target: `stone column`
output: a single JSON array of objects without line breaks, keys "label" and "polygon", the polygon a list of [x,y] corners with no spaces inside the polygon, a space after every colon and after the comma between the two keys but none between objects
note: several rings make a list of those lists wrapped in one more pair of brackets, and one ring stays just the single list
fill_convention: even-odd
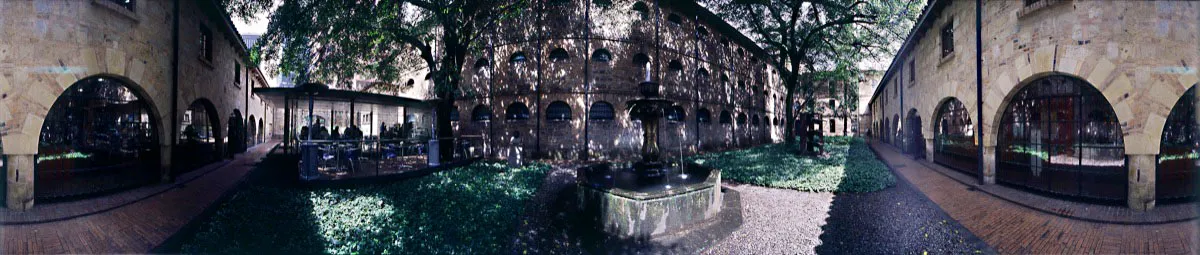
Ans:
[{"label": "stone column", "polygon": [[932,163],[934,160],[935,146],[935,142],[933,138],[925,138],[925,160]]},{"label": "stone column", "polygon": [[7,194],[6,201],[8,209],[17,210],[26,210],[32,207],[34,203],[34,175],[35,171],[34,164],[35,155],[7,155],[8,160],[7,177]]},{"label": "stone column", "polygon": [[[161,174],[160,178],[161,182],[166,183],[173,182],[175,177],[174,172],[172,166],[173,159],[172,154],[172,147],[165,144],[160,146],[160,170]],[[193,156],[200,156],[211,157],[211,155],[190,155]]]},{"label": "stone column", "polygon": [[996,155],[996,149],[994,145],[984,145],[983,148],[983,155],[982,162],[984,162],[982,171],[984,172],[982,176],[984,184],[995,184],[996,166],[996,161],[995,163]]},{"label": "stone column", "polygon": [[1128,204],[1131,209],[1142,211],[1150,210],[1155,206],[1156,162],[1156,155],[1145,154],[1147,155],[1127,155],[1129,160],[1128,171]]}]

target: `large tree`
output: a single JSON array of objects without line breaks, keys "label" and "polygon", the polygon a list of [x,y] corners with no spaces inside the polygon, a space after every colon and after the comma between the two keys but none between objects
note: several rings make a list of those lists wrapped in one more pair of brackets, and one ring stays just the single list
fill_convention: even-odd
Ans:
[{"label": "large tree", "polygon": [[272,73],[298,73],[301,82],[343,83],[356,77],[366,77],[402,89],[407,85],[397,81],[403,74],[427,70],[434,85],[432,89],[435,108],[436,137],[440,142],[440,154],[443,160],[452,159],[453,132],[449,117],[459,84],[463,79],[461,73],[465,58],[470,54],[480,52],[483,47],[481,38],[505,21],[519,16],[530,7],[528,0],[386,0],[354,1],[312,0],[224,0],[225,6],[235,17],[247,19],[272,10],[267,32],[257,42],[252,51],[255,61],[277,62],[277,66],[269,69]]},{"label": "large tree", "polygon": [[[896,50],[919,13],[920,3],[914,0],[705,0],[706,5],[720,13],[726,19],[740,28],[765,49],[779,75],[785,90],[785,142],[795,143],[795,131],[796,109],[812,113],[816,82],[850,82],[856,80],[860,62],[894,54]],[[801,100],[796,100],[797,93],[801,93]]]}]

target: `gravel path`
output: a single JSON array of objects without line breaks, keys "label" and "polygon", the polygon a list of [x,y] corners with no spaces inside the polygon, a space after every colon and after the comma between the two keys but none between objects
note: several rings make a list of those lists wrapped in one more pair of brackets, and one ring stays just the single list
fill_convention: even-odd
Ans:
[{"label": "gravel path", "polygon": [[[937,254],[995,253],[991,248],[956,222],[901,176],[895,186],[876,192],[849,194],[814,193],[747,185],[726,184],[726,188],[736,190],[741,198],[743,223],[737,230],[711,247],[703,248],[703,254],[921,254],[925,252]],[[529,204],[521,221],[520,232],[514,237],[513,254],[587,254],[583,248],[595,244],[596,240],[569,235],[574,217],[563,212],[573,204],[575,175],[572,167],[557,167],[547,175],[546,181]],[[680,247],[657,247],[632,253],[668,254],[680,252]]]},{"label": "gravel path", "polygon": [[830,193],[811,193],[792,190],[778,189],[749,185],[729,185],[725,187],[740,191],[743,208],[743,225],[730,236],[704,253],[709,254],[812,254],[815,247],[821,243],[819,236],[821,232],[821,226],[825,224],[834,195]]}]

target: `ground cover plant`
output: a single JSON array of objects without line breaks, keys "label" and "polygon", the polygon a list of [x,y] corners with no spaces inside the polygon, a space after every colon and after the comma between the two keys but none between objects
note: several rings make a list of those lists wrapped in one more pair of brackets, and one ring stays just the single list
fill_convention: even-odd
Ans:
[{"label": "ground cover plant", "polygon": [[183,242],[181,248],[183,253],[236,253],[309,254],[319,252],[338,254],[494,254],[506,252],[526,203],[541,184],[550,167],[544,163],[512,169],[496,163],[475,163],[470,165],[442,171],[428,176],[384,184],[376,184],[348,189],[309,189],[260,185],[244,188],[219,207],[213,216],[203,222],[193,238]]},{"label": "ground cover plant", "polygon": [[883,189],[895,184],[896,178],[881,161],[877,159],[863,139],[850,137],[827,137],[824,145],[829,157],[804,157],[798,155],[784,143],[764,145],[746,149],[691,156],[690,160],[702,165],[722,169],[722,178],[737,182],[777,188],[782,188],[813,192],[869,192]]}]

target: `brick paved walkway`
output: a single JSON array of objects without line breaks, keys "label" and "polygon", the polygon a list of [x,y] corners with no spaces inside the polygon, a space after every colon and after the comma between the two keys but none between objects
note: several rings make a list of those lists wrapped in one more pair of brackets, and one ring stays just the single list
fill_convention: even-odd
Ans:
[{"label": "brick paved walkway", "polygon": [[871,145],[886,162],[956,220],[1001,253],[1076,254],[1094,253],[1109,254],[1155,253],[1164,254],[1190,254],[1196,252],[1197,225],[1195,221],[1161,224],[1135,225],[1104,224],[1066,218],[1023,207],[982,192],[976,192],[966,185],[953,180],[899,153],[894,147],[875,143]]},{"label": "brick paved walkway", "polygon": [[134,203],[96,214],[65,220],[39,224],[1,226],[0,231],[1,247],[4,254],[85,253],[144,253],[158,245],[176,232],[233,187],[253,168],[253,164],[268,153],[275,143],[271,142],[259,145],[238,156],[229,164],[175,188]]}]

